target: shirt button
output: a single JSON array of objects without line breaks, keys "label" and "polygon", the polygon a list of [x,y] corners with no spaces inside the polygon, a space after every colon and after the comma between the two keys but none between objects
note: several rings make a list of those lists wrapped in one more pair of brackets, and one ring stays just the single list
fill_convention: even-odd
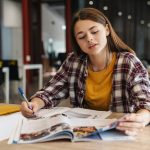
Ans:
[{"label": "shirt button", "polygon": [[81,90],[81,93],[84,93],[84,90]]}]

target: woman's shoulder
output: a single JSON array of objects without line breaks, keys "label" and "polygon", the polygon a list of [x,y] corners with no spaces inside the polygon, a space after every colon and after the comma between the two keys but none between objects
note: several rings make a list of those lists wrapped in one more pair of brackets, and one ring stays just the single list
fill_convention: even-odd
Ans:
[{"label": "woman's shoulder", "polygon": [[135,63],[133,62],[140,62],[140,59],[134,54],[130,52],[119,52],[117,55],[119,60],[120,59],[121,59],[125,62],[131,63],[131,62]]},{"label": "woman's shoulder", "polygon": [[117,53],[119,57],[125,58],[129,59],[127,58],[132,58],[136,57],[136,55],[130,52],[119,52]]},{"label": "woman's shoulder", "polygon": [[137,54],[133,54],[129,52],[121,52],[117,54],[118,57],[117,66],[121,65],[122,66],[126,68],[127,69],[136,68],[138,70],[143,70],[144,69],[145,71],[145,68],[141,61],[136,55]]},{"label": "woman's shoulder", "polygon": [[68,60],[69,59],[76,58],[77,57],[75,53],[73,52],[69,52],[67,55]]},{"label": "woman's shoulder", "polygon": [[82,60],[83,61],[85,59],[81,58],[84,56],[80,55],[82,56],[79,56],[73,52],[69,52],[71,53],[68,53],[67,57],[68,61],[74,62],[78,62]]}]

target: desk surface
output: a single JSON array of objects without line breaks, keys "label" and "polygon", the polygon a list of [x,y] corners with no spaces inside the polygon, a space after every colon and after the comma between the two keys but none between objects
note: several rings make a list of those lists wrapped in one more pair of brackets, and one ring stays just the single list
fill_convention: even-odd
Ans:
[{"label": "desk surface", "polygon": [[2,148],[2,150],[19,150],[17,149],[26,150],[64,150],[84,150],[82,149],[91,150],[98,150],[96,149],[105,150],[150,150],[150,126],[147,126],[144,130],[144,131],[139,134],[136,138],[135,140],[125,141],[102,141],[84,142],[75,142],[75,143],[68,141],[58,141],[41,143],[31,144],[14,144],[8,145],[6,140],[0,142],[0,148]]}]

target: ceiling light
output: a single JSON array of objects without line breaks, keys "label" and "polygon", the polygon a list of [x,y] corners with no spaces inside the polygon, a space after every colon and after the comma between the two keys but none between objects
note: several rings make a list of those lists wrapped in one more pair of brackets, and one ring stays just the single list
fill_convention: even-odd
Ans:
[{"label": "ceiling light", "polygon": [[48,39],[49,43],[53,43],[53,39],[51,38]]},{"label": "ceiling light", "polygon": [[150,5],[150,0],[148,2],[147,0],[147,5]]},{"label": "ceiling light", "polygon": [[104,10],[108,10],[108,6],[104,6],[103,9]]},{"label": "ceiling light", "polygon": [[145,21],[144,20],[140,20],[140,24],[145,24]]},{"label": "ceiling light", "polygon": [[89,4],[92,5],[93,5],[93,1],[89,1]]},{"label": "ceiling light", "polygon": [[118,13],[118,16],[122,16],[122,12],[120,10]]},{"label": "ceiling light", "polygon": [[66,26],[64,25],[61,26],[62,30],[66,30]]},{"label": "ceiling light", "polygon": [[129,15],[127,17],[129,20],[133,18],[131,17],[133,16]]}]

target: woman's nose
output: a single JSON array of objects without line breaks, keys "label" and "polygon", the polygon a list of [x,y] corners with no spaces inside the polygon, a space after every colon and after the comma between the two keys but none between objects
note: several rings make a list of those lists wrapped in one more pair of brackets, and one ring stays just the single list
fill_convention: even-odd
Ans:
[{"label": "woman's nose", "polygon": [[87,41],[90,42],[94,41],[93,40],[93,37],[90,35],[87,36]]}]

